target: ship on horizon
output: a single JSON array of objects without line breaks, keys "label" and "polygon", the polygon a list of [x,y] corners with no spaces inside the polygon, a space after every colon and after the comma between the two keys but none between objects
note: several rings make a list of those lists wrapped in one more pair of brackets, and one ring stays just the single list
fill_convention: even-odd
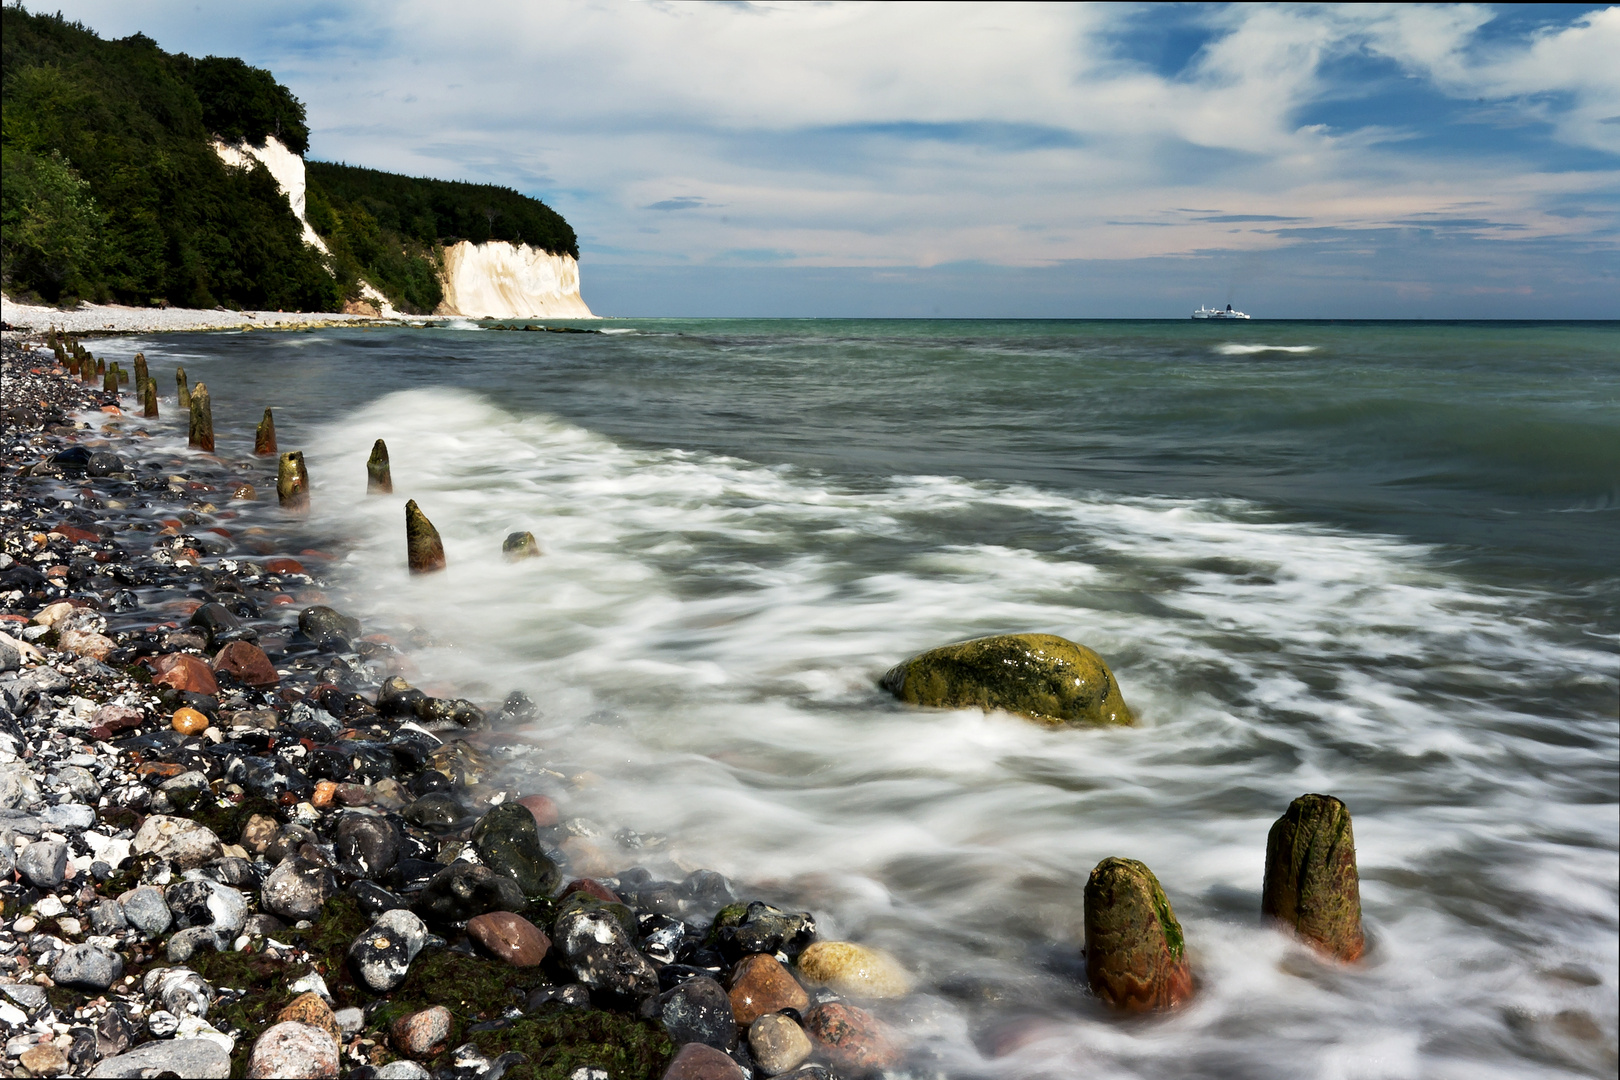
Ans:
[{"label": "ship on horizon", "polygon": [[1248,320],[1251,316],[1239,311],[1234,311],[1230,303],[1223,309],[1210,309],[1201,305],[1199,309],[1192,314],[1191,318],[1196,320],[1207,319],[1233,319]]}]

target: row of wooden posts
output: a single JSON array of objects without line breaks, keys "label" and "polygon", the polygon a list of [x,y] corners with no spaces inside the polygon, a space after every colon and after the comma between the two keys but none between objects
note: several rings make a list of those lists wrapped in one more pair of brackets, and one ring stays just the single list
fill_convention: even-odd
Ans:
[{"label": "row of wooden posts", "polygon": [[[272,409],[267,407],[255,433],[255,455],[278,456],[277,493],[280,506],[290,513],[306,513],[309,508],[309,478],[302,451],[279,453]],[[51,329],[46,338],[58,362],[88,386],[101,377],[103,392],[118,397],[120,385],[131,381],[116,361],[110,366],[95,357],[78,342]],[[175,367],[177,406],[188,411],[188,442],[191,447],[213,454],[215,446],[210,394],[205,383],[190,385],[183,365]],[[442,541],[436,529],[412,499],[405,506],[409,570],[416,574],[445,569],[446,562]],[[393,490],[390,461],[385,441],[377,438],[367,463],[367,494],[391,494]],[[158,418],[157,394],[143,352],[134,357],[134,391],[146,418]],[[533,535],[525,533],[525,537],[532,548]],[[506,549],[510,552],[513,538],[509,536]]]}]

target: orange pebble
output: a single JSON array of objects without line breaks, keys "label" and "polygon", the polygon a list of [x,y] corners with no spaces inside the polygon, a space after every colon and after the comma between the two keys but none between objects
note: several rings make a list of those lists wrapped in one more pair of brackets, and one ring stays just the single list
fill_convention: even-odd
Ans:
[{"label": "orange pebble", "polygon": [[197,710],[189,708],[180,708],[174,713],[172,719],[172,727],[177,731],[187,736],[199,734],[209,726],[209,720],[204,714]]},{"label": "orange pebble", "polygon": [[324,780],[316,783],[313,795],[310,800],[315,807],[323,809],[332,804],[338,786],[334,781]]}]

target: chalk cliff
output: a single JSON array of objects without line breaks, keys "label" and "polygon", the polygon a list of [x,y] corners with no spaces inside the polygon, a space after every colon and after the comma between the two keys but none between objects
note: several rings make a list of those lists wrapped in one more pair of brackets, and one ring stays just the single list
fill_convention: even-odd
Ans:
[{"label": "chalk cliff", "polygon": [[445,248],[442,281],[444,297],[437,314],[485,318],[595,318],[581,297],[578,263],[571,255],[555,255],[529,245],[498,241],[479,244],[463,241]]}]

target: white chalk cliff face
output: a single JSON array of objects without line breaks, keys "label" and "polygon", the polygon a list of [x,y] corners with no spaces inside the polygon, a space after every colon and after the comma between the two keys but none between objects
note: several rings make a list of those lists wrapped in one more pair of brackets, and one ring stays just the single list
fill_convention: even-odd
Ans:
[{"label": "white chalk cliff face", "polygon": [[569,254],[553,255],[541,249],[497,240],[480,244],[464,241],[445,248],[442,280],[444,299],[436,313],[481,318],[595,318],[580,295],[578,262]]}]

